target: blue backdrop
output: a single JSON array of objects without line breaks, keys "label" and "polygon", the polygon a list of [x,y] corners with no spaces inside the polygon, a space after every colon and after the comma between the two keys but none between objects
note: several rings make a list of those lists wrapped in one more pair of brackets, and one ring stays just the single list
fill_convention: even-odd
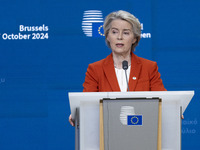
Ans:
[{"label": "blue backdrop", "polygon": [[[0,149],[3,150],[53,150],[57,149],[62,150],[74,150],[74,129],[68,122],[68,117],[70,113],[68,98],[68,92],[81,92],[88,64],[104,58],[111,52],[106,46],[104,37],[99,35],[95,35],[96,29],[96,23],[92,20],[88,28],[93,31],[92,36],[88,37],[84,32],[83,28],[85,20],[89,20],[88,16],[83,16],[88,12],[92,13],[96,12],[103,18],[111,12],[122,9],[131,12],[139,19],[142,24],[142,33],[143,37],[136,50],[137,55],[157,62],[165,87],[170,91],[175,90],[195,90],[195,95],[184,115],[182,131],[182,149],[186,150],[190,149],[195,150],[199,149],[200,128],[199,124],[200,114],[199,108],[200,74],[200,31],[199,27],[200,19],[200,1],[194,0],[170,0],[166,1],[152,0],[95,0],[97,1],[90,0],[84,1],[48,0],[0,0]],[[24,30],[20,29],[21,24]]]}]

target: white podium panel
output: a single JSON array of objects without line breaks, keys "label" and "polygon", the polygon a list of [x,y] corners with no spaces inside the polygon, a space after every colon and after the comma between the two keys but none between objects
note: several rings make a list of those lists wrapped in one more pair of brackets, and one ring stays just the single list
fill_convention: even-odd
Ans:
[{"label": "white podium panel", "polygon": [[162,150],[180,150],[181,148],[181,120],[180,115],[181,117],[180,110],[180,102],[178,101],[163,101],[162,104]]},{"label": "white podium panel", "polygon": [[109,92],[75,93],[69,93],[70,104],[71,108],[72,117],[75,116],[75,108],[80,108],[80,150],[99,150],[99,100],[103,98],[114,98],[112,99],[119,98],[149,98],[158,97],[162,99],[162,150],[181,150],[181,121],[180,116],[181,116],[180,112],[181,112],[180,108],[182,107],[182,112],[184,112],[188,105],[194,94],[194,91],[166,91],[164,92]]},{"label": "white podium panel", "polygon": [[80,150],[99,150],[99,103],[97,100],[96,102],[91,100],[92,101],[84,101],[80,102]]}]

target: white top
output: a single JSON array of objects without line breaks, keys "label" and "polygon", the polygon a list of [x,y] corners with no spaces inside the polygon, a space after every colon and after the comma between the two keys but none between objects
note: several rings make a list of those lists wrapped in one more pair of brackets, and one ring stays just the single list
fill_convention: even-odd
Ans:
[{"label": "white top", "polygon": [[[121,92],[126,92],[128,87],[127,88],[127,83],[125,74],[125,70],[123,69],[121,69],[115,68],[115,72],[117,77],[118,83],[120,87]],[[131,65],[129,65],[127,71],[126,69],[127,74],[127,78],[129,82],[130,71]]]}]

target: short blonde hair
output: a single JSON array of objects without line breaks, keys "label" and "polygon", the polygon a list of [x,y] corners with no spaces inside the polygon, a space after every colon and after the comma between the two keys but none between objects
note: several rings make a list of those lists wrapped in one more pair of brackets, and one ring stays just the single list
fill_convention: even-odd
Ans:
[{"label": "short blonde hair", "polygon": [[106,18],[104,22],[104,25],[103,25],[105,37],[106,43],[110,49],[111,47],[110,48],[110,43],[107,39],[107,38],[111,25],[110,25],[113,20],[119,19],[124,20],[128,22],[132,25],[133,33],[136,39],[136,42],[132,45],[131,50],[134,51],[135,51],[135,48],[138,44],[140,40],[141,30],[141,26],[139,21],[135,16],[128,12],[127,11],[119,10],[120,11],[113,12],[109,14]]}]

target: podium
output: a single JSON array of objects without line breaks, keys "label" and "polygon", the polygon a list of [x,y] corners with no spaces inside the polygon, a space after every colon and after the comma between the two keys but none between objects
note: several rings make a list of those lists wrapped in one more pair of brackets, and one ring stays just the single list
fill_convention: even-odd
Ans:
[{"label": "podium", "polygon": [[[120,141],[112,141],[110,134],[112,134],[112,132],[107,133],[112,130],[112,126],[108,126],[109,128],[106,127],[105,122],[102,125],[101,119],[102,115],[102,110],[101,104],[102,100],[108,100],[108,102],[114,102],[120,99],[122,100],[123,104],[122,106],[127,106],[132,107],[129,100],[129,104],[125,104],[128,99],[140,101],[140,98],[145,104],[145,100],[149,102],[151,100],[158,99],[161,103],[155,104],[158,106],[160,105],[161,109],[160,118],[159,120],[159,106],[157,110],[158,116],[153,117],[153,119],[158,118],[157,122],[154,129],[156,133],[153,137],[158,141],[156,148],[151,148],[157,150],[161,149],[164,150],[181,150],[181,115],[183,114],[194,94],[194,91],[163,91],[161,92],[84,92],[78,93],[74,92],[69,94],[69,98],[72,117],[75,121],[75,132],[76,130],[75,149],[78,150],[98,150],[102,149],[108,150],[112,150],[114,142],[120,143]],[[135,132],[138,134],[136,136],[140,135],[146,137],[148,129],[140,132]],[[138,109],[134,103],[133,105],[136,112],[131,115],[138,115]],[[106,120],[112,121],[108,117],[106,118],[105,113],[102,120]],[[137,139],[135,137],[134,141],[144,145],[149,143],[140,143],[142,141],[136,141]],[[143,109],[147,110],[149,107],[144,105]],[[119,119],[119,124],[123,124],[123,118],[120,123],[120,118]],[[102,132],[106,138],[102,140]],[[156,141],[149,138],[149,141],[154,141],[154,146]],[[129,128],[133,128],[126,125],[123,127]],[[143,123],[140,128],[145,127]],[[125,108],[120,106],[121,110]],[[120,128],[119,133],[123,131]],[[138,120],[133,121],[134,124]],[[102,130],[102,126],[107,128],[105,128]],[[132,133],[129,134],[133,134],[132,137],[134,138],[134,134]],[[111,104],[112,107],[116,107],[115,106]],[[149,117],[143,117],[144,119]],[[150,134],[155,132],[149,132]],[[158,145],[160,140],[160,146]],[[159,121],[161,122],[159,126]],[[127,136],[130,138],[132,136]],[[156,128],[159,130],[155,130]],[[109,141],[108,139],[109,135]],[[123,148],[126,149],[126,147]],[[138,150],[138,148],[135,149]]]}]

